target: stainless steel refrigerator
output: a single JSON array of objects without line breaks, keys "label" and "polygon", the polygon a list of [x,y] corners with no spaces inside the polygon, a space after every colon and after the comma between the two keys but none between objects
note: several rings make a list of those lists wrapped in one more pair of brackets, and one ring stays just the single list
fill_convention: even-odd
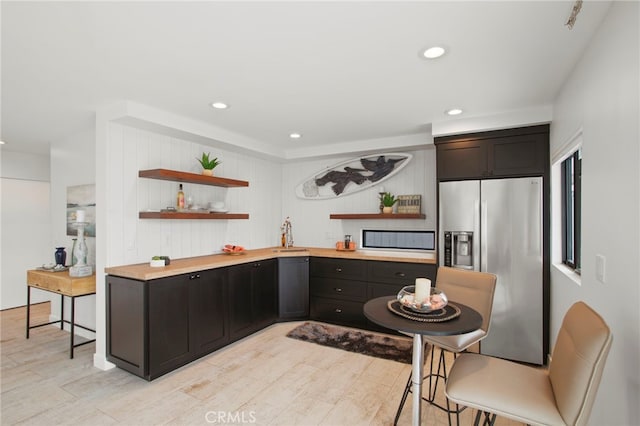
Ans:
[{"label": "stainless steel refrigerator", "polygon": [[541,177],[524,178],[439,182],[439,264],[453,267],[493,273],[497,275],[497,280],[489,335],[480,343],[481,353],[513,360],[536,364],[544,364],[543,321],[543,182]]}]

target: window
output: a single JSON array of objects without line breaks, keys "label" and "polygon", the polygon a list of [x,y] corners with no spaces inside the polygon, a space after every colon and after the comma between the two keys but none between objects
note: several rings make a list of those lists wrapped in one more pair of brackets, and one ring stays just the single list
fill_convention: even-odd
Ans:
[{"label": "window", "polygon": [[581,265],[580,259],[581,223],[581,150],[579,149],[562,161],[561,168],[562,202],[562,262],[568,266],[574,269],[579,273]]}]

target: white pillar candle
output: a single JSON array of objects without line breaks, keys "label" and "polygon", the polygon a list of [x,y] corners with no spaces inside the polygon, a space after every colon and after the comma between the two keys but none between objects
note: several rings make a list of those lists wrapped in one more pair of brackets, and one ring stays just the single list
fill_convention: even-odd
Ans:
[{"label": "white pillar candle", "polygon": [[76,215],[76,222],[85,222],[85,211],[83,210],[77,210]]},{"label": "white pillar candle", "polygon": [[415,283],[415,291],[414,302],[423,304],[428,298],[430,294],[431,281],[426,278],[416,278]]}]

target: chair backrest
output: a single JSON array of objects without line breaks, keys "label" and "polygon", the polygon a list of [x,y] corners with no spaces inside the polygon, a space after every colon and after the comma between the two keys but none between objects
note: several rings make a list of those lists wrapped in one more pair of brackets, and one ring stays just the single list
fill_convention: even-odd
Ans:
[{"label": "chair backrest", "polygon": [[588,421],[602,375],[605,363],[612,341],[612,335],[609,328],[602,318],[596,312],[583,302],[576,302],[567,312],[564,318],[555,343],[549,368],[549,377],[558,409],[566,424],[571,425],[584,425]]},{"label": "chair backrest", "polygon": [[482,272],[458,269],[449,267],[440,266],[437,272],[436,283],[436,287],[442,290],[449,300],[466,305],[474,309],[480,313],[483,319],[481,329],[487,333],[489,332],[490,322],[497,277],[493,274]]}]

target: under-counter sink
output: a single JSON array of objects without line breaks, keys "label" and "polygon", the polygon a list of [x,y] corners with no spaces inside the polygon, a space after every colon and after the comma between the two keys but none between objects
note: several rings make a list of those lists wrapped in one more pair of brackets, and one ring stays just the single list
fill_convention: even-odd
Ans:
[{"label": "under-counter sink", "polygon": [[306,248],[280,248],[276,249],[273,249],[273,252],[306,252],[309,250]]}]

